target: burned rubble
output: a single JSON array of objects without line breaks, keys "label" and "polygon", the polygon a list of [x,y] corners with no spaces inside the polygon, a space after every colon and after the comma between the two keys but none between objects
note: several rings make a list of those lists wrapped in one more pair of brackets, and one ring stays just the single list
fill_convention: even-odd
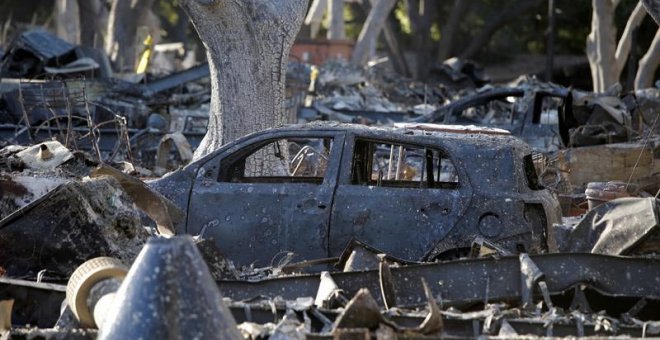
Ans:
[{"label": "burned rubble", "polygon": [[[231,219],[203,225],[195,239],[168,235],[171,230],[180,235],[192,229],[182,228],[173,205],[187,206],[164,188],[182,186],[164,183],[170,178],[195,178],[194,169],[172,174],[151,185],[173,201],[155,197],[140,203],[151,189],[117,170],[102,167],[89,171],[93,178],[70,181],[1,221],[0,234],[5,241],[1,249],[27,252],[23,254],[3,253],[4,278],[0,278],[0,300],[11,301],[11,337],[38,336],[49,338],[110,338],[138,336],[140,332],[163,332],[163,337],[179,328],[178,334],[205,334],[223,321],[227,338],[328,338],[353,336],[400,337],[513,337],[521,335],[550,336],[654,336],[660,331],[656,313],[660,299],[656,274],[660,271],[655,240],[658,234],[658,201],[654,198],[623,198],[597,205],[575,226],[544,224],[547,246],[536,249],[520,249],[487,235],[477,237],[463,236],[469,248],[442,260],[400,258],[355,238],[336,257],[299,260],[301,255],[290,252],[268,266],[243,266],[209,236],[218,237],[211,229],[230,223]],[[105,282],[88,308],[101,323],[100,332],[85,325],[74,312],[60,311],[61,301],[68,300],[79,279],[68,278],[85,260],[109,255],[125,274],[98,281]],[[393,129],[356,127],[354,134],[367,132],[371,138],[383,138],[400,130],[410,143],[418,132],[421,138],[453,138],[459,151],[467,140],[513,139],[501,130],[418,124]],[[195,313],[195,327],[185,326],[185,318],[163,315],[189,315],[188,309],[201,295],[189,293],[216,290],[204,302],[210,313]],[[143,315],[153,294],[180,299],[158,307],[155,319],[140,318],[139,326],[128,326],[137,315]],[[33,249],[16,248],[12,243],[43,235],[42,227],[50,228],[48,239],[41,239],[37,259]],[[351,131],[351,126],[318,123],[294,129],[312,136],[315,128]],[[397,180],[384,173],[373,178],[372,190]],[[292,137],[284,128],[256,135],[256,141],[278,135]],[[142,229],[137,207],[153,219],[152,228]],[[204,273],[195,281],[176,279],[193,268]],[[61,239],[75,240],[78,252],[52,241]],[[42,224],[32,214],[56,210],[61,218],[48,214]],[[117,243],[100,246],[100,241],[110,242],[121,236],[121,251],[117,252]],[[313,158],[304,157],[306,171],[314,171]],[[126,214],[126,223],[116,216],[101,217],[112,211]],[[527,186],[530,177],[522,169],[516,173]],[[97,200],[69,205],[71,201],[95,196]],[[106,306],[108,298],[132,304]],[[35,162],[42,162],[43,149],[37,145]],[[453,158],[458,174],[464,176],[459,158]],[[156,273],[159,293],[150,288]],[[390,161],[394,172],[399,174],[396,157]],[[251,144],[249,137],[238,144],[244,148]],[[452,156],[451,143],[441,147]],[[94,242],[81,242],[92,234]],[[490,180],[503,181],[501,173]],[[74,206],[83,209],[78,213],[71,213]],[[183,323],[172,328],[172,319]],[[198,288],[176,285],[192,283]],[[242,150],[230,144],[227,150]],[[27,325],[38,325],[39,330],[33,330]],[[114,194],[96,195],[106,190]],[[316,153],[323,143],[313,146]],[[134,257],[145,242],[140,256]],[[592,193],[590,197],[608,200]],[[331,168],[330,157],[324,163]],[[11,230],[20,230],[20,237]]]},{"label": "burned rubble", "polygon": [[[265,130],[230,143],[196,161],[192,154],[204,135],[209,117],[209,65],[203,64],[165,76],[134,82],[114,77],[102,53],[82,49],[40,31],[21,34],[4,52],[1,71],[3,79],[0,89],[0,339],[225,338],[229,339],[468,338],[660,336],[660,200],[660,140],[658,132],[660,92],[657,87],[622,94],[620,88],[597,94],[525,77],[508,84],[492,84],[478,64],[453,58],[432,70],[431,80],[423,84],[395,74],[379,63],[364,68],[333,60],[319,66],[289,62],[286,108],[294,125]],[[256,155],[270,167],[254,171]]]}]

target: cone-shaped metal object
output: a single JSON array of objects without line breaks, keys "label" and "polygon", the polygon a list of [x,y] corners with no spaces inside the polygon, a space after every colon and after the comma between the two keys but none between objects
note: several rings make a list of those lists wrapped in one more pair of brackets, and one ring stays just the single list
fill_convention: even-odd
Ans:
[{"label": "cone-shaped metal object", "polygon": [[211,277],[208,268],[189,235],[179,237],[151,239],[141,251],[122,284],[100,330],[99,339],[242,339],[232,314],[224,304],[216,284]]}]

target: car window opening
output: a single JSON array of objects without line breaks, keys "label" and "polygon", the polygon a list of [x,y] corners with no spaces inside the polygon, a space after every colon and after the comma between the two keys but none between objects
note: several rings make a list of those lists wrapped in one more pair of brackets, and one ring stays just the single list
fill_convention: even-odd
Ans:
[{"label": "car window opening", "polygon": [[539,178],[536,171],[536,167],[534,165],[533,155],[530,154],[523,157],[523,163],[524,171],[528,186],[532,190],[540,190],[544,189],[543,185],[540,183]]},{"label": "car window opening", "polygon": [[458,175],[452,162],[442,151],[435,149],[413,146],[361,140],[356,140],[352,169],[352,184],[391,187],[416,188],[446,188],[451,189],[458,187]]},{"label": "car window opening", "polygon": [[332,138],[284,138],[272,141],[248,153],[234,158],[235,160],[229,161],[230,165],[224,168],[219,179],[221,182],[244,183],[310,183],[321,184],[325,176],[332,146]]}]

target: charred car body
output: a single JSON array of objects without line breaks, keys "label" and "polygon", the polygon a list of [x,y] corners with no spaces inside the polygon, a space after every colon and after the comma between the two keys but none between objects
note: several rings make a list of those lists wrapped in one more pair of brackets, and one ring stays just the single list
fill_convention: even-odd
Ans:
[{"label": "charred car body", "polygon": [[460,255],[477,236],[492,241],[511,251],[544,252],[552,248],[552,239],[548,240],[548,227],[560,220],[559,206],[551,193],[538,185],[529,147],[503,130],[471,129],[422,124],[390,128],[379,128],[333,123],[314,123],[282,127],[252,134],[231,143],[178,171],[149,184],[171,199],[187,213],[185,219],[177,225],[177,232],[212,237],[225,256],[239,264],[270,265],[273,258],[281,252],[293,252],[298,260],[338,256],[351,239],[357,239],[395,257],[409,261],[427,261]]}]

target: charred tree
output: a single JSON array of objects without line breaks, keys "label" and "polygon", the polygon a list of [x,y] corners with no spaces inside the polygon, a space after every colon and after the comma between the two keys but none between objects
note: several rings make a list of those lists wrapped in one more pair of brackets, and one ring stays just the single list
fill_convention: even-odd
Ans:
[{"label": "charred tree", "polygon": [[411,25],[414,35],[414,45],[416,53],[416,67],[413,73],[414,78],[423,81],[427,78],[432,63],[431,58],[433,50],[430,30],[434,19],[437,13],[437,1],[433,0],[407,0],[406,2],[408,15],[410,19]]},{"label": "charred tree", "polygon": [[656,0],[641,0],[642,3],[647,11],[658,25],[660,25],[660,3]]},{"label": "charred tree", "polygon": [[302,23],[307,7],[307,0],[251,0],[235,1],[201,0],[182,0],[181,5],[186,11],[206,48],[212,82],[211,108],[208,131],[194,155],[195,159],[202,157],[226,143],[252,132],[276,126],[286,122],[286,117],[283,108],[286,69],[288,54]]},{"label": "charred tree", "polygon": [[304,21],[304,24],[310,26],[310,36],[312,39],[316,38],[320,29],[324,13],[325,13],[328,6],[328,0],[313,0],[307,15]]},{"label": "charred tree", "polygon": [[113,0],[109,15],[108,22],[107,35],[105,43],[105,49],[114,65],[117,70],[122,71],[128,71],[133,70],[137,57],[137,42],[136,40],[138,24],[143,21],[154,0]]},{"label": "charred tree", "polygon": [[454,55],[454,38],[458,33],[460,24],[473,2],[473,0],[454,0],[450,14],[445,24],[440,31],[442,36],[438,47],[437,58],[436,58],[440,63]]},{"label": "charred tree", "polygon": [[81,35],[81,24],[79,20],[79,8],[76,0],[57,0],[55,4],[56,10],[56,21],[57,35],[64,40],[74,44],[79,44]]},{"label": "charred tree", "polygon": [[[404,51],[402,47],[399,43],[399,39],[396,32],[397,22],[391,11],[385,22],[380,36],[380,40],[384,45],[393,67],[396,72],[405,76],[410,76],[411,74],[404,56]],[[360,7],[365,13],[366,17],[371,10],[371,4],[378,0],[362,0],[360,3]]]},{"label": "charred tree", "polygon": [[390,57],[397,72],[405,76],[411,76],[411,73],[404,55],[404,50],[399,43],[396,31],[396,20],[392,14],[390,14],[384,26],[382,36]]},{"label": "charred tree", "polygon": [[367,61],[370,48],[374,45],[382,30],[397,0],[378,0],[372,2],[372,7],[368,15],[365,23],[361,31],[353,51],[351,58],[351,63],[358,65],[362,65]]},{"label": "charred tree", "polygon": [[618,43],[616,41],[616,27],[614,21],[614,13],[617,7],[618,1],[608,0],[593,0],[592,6],[593,10],[592,17],[592,29],[587,39],[586,49],[592,74],[593,88],[595,92],[603,92],[619,81],[620,76],[630,52],[633,34],[633,32],[642,22],[646,14],[646,12],[641,2],[637,5],[628,19],[626,26]]},{"label": "charred tree", "polygon": [[84,46],[102,48],[104,44],[105,31],[108,25],[108,11],[100,0],[77,0],[78,5],[80,26],[84,28],[80,33],[80,44]]},{"label": "charred tree", "polygon": [[344,0],[328,0],[328,12],[330,21],[327,39],[337,39],[341,40],[346,38],[345,31],[345,27],[343,14]]},{"label": "charred tree", "polygon": [[638,68],[635,79],[634,86],[635,90],[651,87],[653,85],[654,77],[656,70],[660,64],[660,29],[658,29],[650,46],[646,54],[640,59]]}]

